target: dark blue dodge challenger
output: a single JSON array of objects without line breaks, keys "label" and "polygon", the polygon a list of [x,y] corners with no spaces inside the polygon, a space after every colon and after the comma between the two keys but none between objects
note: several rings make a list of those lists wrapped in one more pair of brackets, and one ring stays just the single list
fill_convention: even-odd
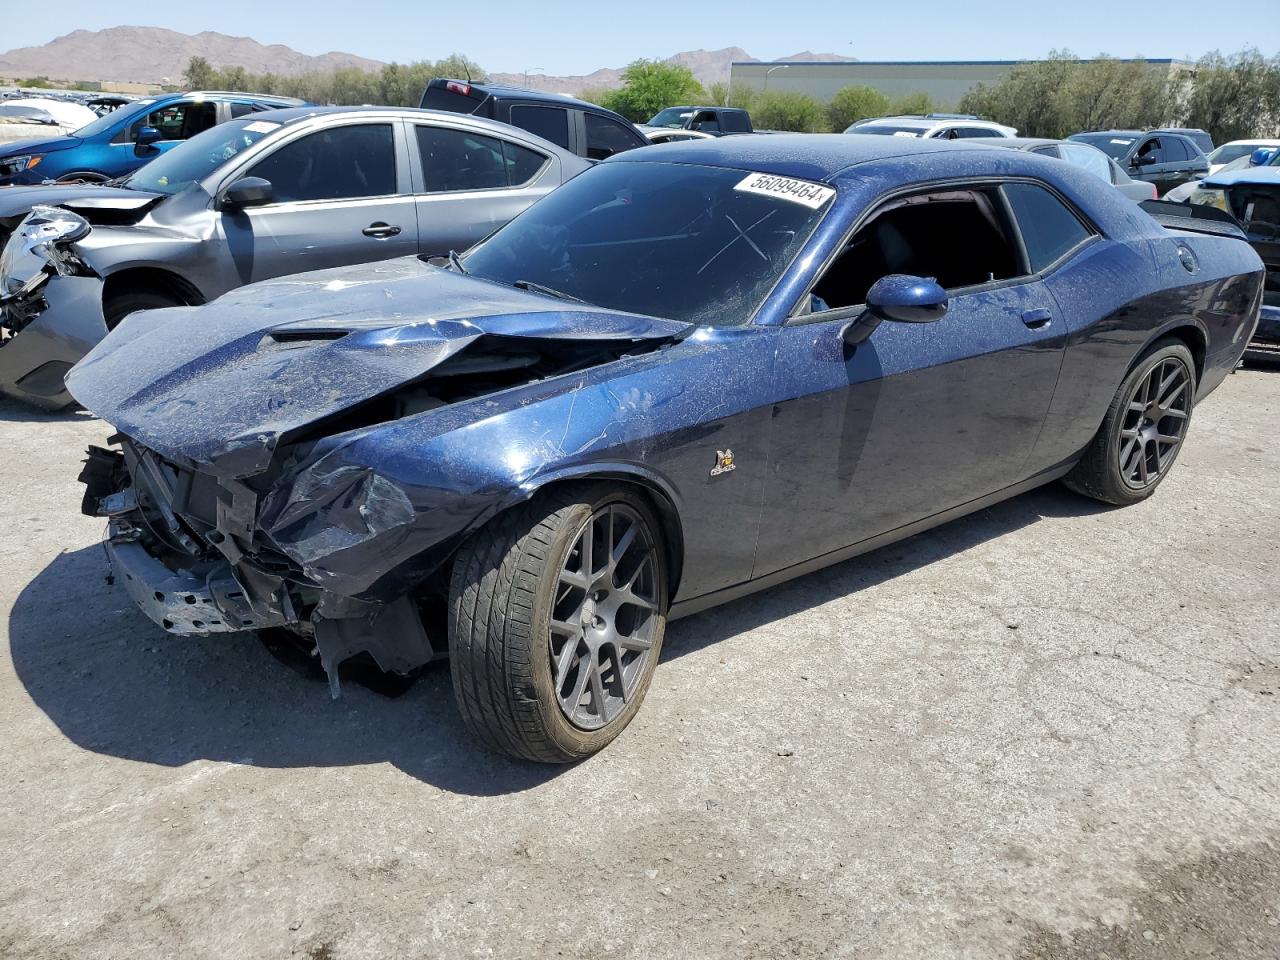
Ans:
[{"label": "dark blue dodge challenger", "polygon": [[92,448],[83,475],[86,512],[109,519],[108,550],[118,579],[151,618],[178,634],[282,628],[319,656],[337,692],[338,664],[358,653],[401,675],[448,654],[459,706],[470,728],[491,748],[538,761],[573,761],[601,748],[634,717],[653,675],[667,621],[833,563],[1061,477],[1076,491],[1121,506],[1147,498],[1172,468],[1197,402],[1236,366],[1257,320],[1263,264],[1231,224],[1155,219],[1086,171],[1035,155],[892,138],[736,137],[648,148],[610,158],[553,193],[466,254],[431,263],[410,259],[295,276],[243,288],[203,307],[149,311],[128,317],[67,378],[73,396],[118,429],[111,449]]}]

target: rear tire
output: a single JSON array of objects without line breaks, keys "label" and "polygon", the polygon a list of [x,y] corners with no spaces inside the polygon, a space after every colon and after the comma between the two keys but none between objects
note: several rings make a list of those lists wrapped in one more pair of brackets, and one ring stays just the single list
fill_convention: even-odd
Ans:
[{"label": "rear tire", "polygon": [[658,520],[642,495],[622,485],[584,484],[559,488],[499,515],[464,544],[453,561],[449,603],[450,660],[455,696],[467,728],[489,748],[516,758],[553,763],[578,761],[602,749],[630,723],[644,698],[660,654],[667,606],[666,557]]},{"label": "rear tire", "polygon": [[1118,507],[1134,504],[1150,496],[1172,468],[1189,428],[1196,386],[1195,363],[1189,348],[1178,338],[1165,337],[1152,345],[1121,384],[1100,428],[1079,462],[1063,480],[1071,490]]},{"label": "rear tire", "polygon": [[133,312],[184,305],[183,301],[174,295],[152,290],[136,290],[118,294],[107,299],[104,305],[104,317],[108,330],[113,329],[127,316]]}]

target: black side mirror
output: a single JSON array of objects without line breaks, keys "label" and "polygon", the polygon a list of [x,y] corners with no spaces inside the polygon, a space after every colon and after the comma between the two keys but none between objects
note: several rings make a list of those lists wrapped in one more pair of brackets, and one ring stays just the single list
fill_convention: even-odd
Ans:
[{"label": "black side mirror", "polygon": [[1148,153],[1143,155],[1137,156],[1132,160],[1132,166],[1136,168],[1139,167],[1149,166],[1156,163],[1156,158]]},{"label": "black side mirror", "polygon": [[148,125],[144,125],[139,130],[135,138],[135,144],[139,146],[149,146],[162,140],[162,134],[160,130],[155,127]]},{"label": "black side mirror", "polygon": [[222,205],[224,209],[240,209],[268,204],[272,202],[273,196],[272,184],[263,178],[248,176],[235,181],[223,194]]}]

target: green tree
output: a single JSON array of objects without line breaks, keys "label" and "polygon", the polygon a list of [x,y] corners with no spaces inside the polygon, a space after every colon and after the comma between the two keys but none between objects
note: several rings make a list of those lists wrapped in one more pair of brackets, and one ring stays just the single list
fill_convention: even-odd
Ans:
[{"label": "green tree", "polygon": [[602,99],[602,105],[619,113],[634,122],[644,122],[666,107],[706,100],[707,96],[689,68],[681,65],[642,59],[631,63],[623,73],[623,86],[607,93]]},{"label": "green tree", "polygon": [[991,86],[980,84],[969,90],[960,101],[959,110],[1015,127],[1023,137],[1064,137],[1064,128],[1070,123],[1062,117],[1062,105],[1057,95],[1066,83],[1070,71],[1078,62],[1074,54],[1065,50],[1053,50],[1045,60],[1016,65],[1003,80]]},{"label": "green tree", "polygon": [[214,83],[216,71],[205,58],[197,56],[190,59],[183,75],[183,84],[188,90],[214,89]]},{"label": "green tree", "polygon": [[435,77],[470,77],[478,82],[488,77],[479,65],[459,53],[438,61],[420,61],[407,64],[389,63],[376,72],[345,68],[330,72],[313,72],[284,76],[268,73],[259,75],[251,74],[239,66],[215,68],[202,57],[191,58],[183,77],[186,89],[226,89],[297,97],[319,104],[417,106],[429,80]]},{"label": "green tree", "polygon": [[48,78],[43,76],[37,77],[32,77],[19,80],[17,86],[21,88],[35,88],[40,89],[53,87]]},{"label": "green tree", "polygon": [[1047,60],[1017,65],[998,85],[973,87],[961,100],[960,109],[1016,127],[1022,136],[1060,138],[1082,130],[1114,128],[1148,128],[1176,122],[1180,113],[1177,77],[1172,78],[1164,67],[1155,67],[1138,58],[1120,59],[1104,55],[1084,62],[1068,51],[1053,51]]},{"label": "green tree", "polygon": [[829,127],[832,131],[841,132],[858,120],[886,115],[889,111],[890,105],[888,98],[881,92],[869,86],[851,85],[838,90],[827,104],[826,109]]},{"label": "green tree", "polygon": [[729,84],[722,82],[715,82],[708,89],[708,98],[710,105],[731,107],[749,110],[755,98],[756,94],[753,88],[740,85],[738,88],[731,88]]},{"label": "green tree", "polygon": [[924,92],[912,92],[894,99],[890,102],[887,113],[894,115],[925,115],[933,111],[934,106],[928,94]]},{"label": "green tree", "polygon": [[1247,48],[1226,57],[1216,50],[1199,59],[1189,83],[1184,80],[1176,85],[1184,103],[1186,125],[1206,129],[1217,143],[1258,136],[1276,137],[1280,127],[1280,54],[1267,59],[1255,48]]},{"label": "green tree", "polygon": [[764,91],[756,98],[751,109],[753,125],[756,129],[804,132],[825,132],[829,130],[826,112],[822,104],[812,96],[800,92],[782,91]]}]

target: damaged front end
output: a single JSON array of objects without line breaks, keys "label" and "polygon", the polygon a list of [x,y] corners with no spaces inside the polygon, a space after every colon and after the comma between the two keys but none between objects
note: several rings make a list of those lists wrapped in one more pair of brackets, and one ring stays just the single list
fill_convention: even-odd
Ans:
[{"label": "damaged front end", "polygon": [[385,672],[406,673],[436,656],[415,600],[407,594],[388,604],[372,604],[329,594],[308,579],[296,563],[262,543],[253,531],[259,493],[247,484],[218,479],[168,462],[132,440],[116,435],[119,451],[91,446],[80,479],[86,485],[82,512],[108,520],[106,547],[114,575],[142,611],[165,630],[181,636],[285,628],[314,644],[337,695],[337,665],[357,652],[369,652]]},{"label": "damaged front end", "polygon": [[91,224],[77,213],[57,207],[36,205],[9,235],[0,254],[0,389],[42,406],[58,408],[70,401],[63,383],[66,372],[106,333],[101,301],[101,280],[75,255],[74,244],[89,234]]},{"label": "damaged front end", "polygon": [[[337,665],[357,653],[369,653],[384,672],[407,673],[445,652],[442,579],[450,553],[543,464],[562,455],[573,438],[574,391],[606,364],[651,352],[685,331],[687,325],[585,307],[562,308],[543,297],[459,276],[413,260],[362,268],[363,285],[354,285],[352,268],[244,287],[205,307],[152,311],[129,317],[75,369],[67,382],[77,400],[117,428],[116,449],[91,448],[83,473],[85,514],[108,519],[108,551],[117,577],[150,618],[174,634],[203,634],[284,627],[313,645],[337,693]],[[193,318],[179,339],[170,333],[180,312]],[[604,436],[585,416],[580,429],[589,437]],[[339,290],[344,312],[332,313]]]}]

